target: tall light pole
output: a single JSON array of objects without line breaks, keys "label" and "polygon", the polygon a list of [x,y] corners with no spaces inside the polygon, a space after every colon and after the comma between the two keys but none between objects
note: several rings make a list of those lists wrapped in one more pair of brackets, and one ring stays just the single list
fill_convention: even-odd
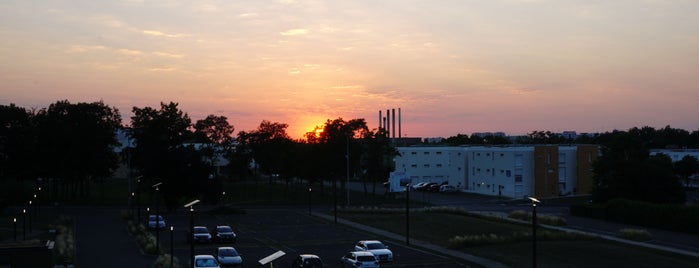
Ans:
[{"label": "tall light pole", "polygon": [[170,267],[172,268],[174,264],[173,265],[174,257],[174,226],[171,225],[170,230]]},{"label": "tall light pole", "polygon": [[28,202],[29,206],[28,205],[29,213],[29,222],[28,220],[29,226],[29,231],[31,234],[32,230],[32,212],[31,205],[32,207],[32,202],[31,200]]},{"label": "tall light pole", "polygon": [[309,185],[308,192],[308,213],[310,217],[311,214],[311,195],[312,189]]},{"label": "tall light pole", "polygon": [[190,267],[194,267],[194,241],[193,236],[194,232],[194,212],[193,205],[198,203],[201,201],[197,199],[184,205],[185,208],[188,207],[190,208],[190,233],[187,235],[192,237],[189,237],[190,245]]},{"label": "tall light pole", "polygon": [[159,186],[163,184],[160,182],[155,184],[151,187],[154,187],[156,192],[155,197],[156,195],[156,201],[155,199],[156,205],[156,225],[155,223],[156,231],[156,252],[159,252],[159,232],[160,228],[159,225],[160,221],[159,206]]},{"label": "tall light pole", "polygon": [[23,222],[22,226],[23,236],[23,240],[26,240],[26,209],[23,209],[22,212]]},{"label": "tall light pole", "polygon": [[346,181],[347,201],[347,206],[351,205],[350,204],[350,188],[349,183],[350,173],[349,169],[350,155],[350,150],[349,152],[350,146],[350,138],[348,134],[347,139],[346,158]]},{"label": "tall light pole", "polygon": [[14,241],[17,241],[17,219],[15,216],[13,219],[13,227]]},{"label": "tall light pole", "polygon": [[541,202],[537,199],[533,197],[527,197],[531,200],[532,204],[532,263],[532,267],[536,268],[537,266],[536,255],[537,250],[536,249],[536,236],[537,222],[537,218],[536,209],[537,203]]},{"label": "tall light pole", "polygon": [[409,238],[409,224],[410,220],[409,207],[410,195],[409,197],[410,187],[410,183],[406,184],[406,244],[409,245],[410,245]]}]

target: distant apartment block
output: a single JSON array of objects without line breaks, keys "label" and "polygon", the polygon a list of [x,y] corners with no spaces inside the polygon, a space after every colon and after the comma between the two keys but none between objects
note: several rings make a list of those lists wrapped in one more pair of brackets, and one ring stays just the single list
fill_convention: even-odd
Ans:
[{"label": "distant apartment block", "polygon": [[697,159],[699,159],[699,149],[652,149],[649,154],[652,156],[659,154],[663,154],[667,155],[671,158],[672,162],[677,162],[681,160],[686,156],[692,156],[696,158]]},{"label": "distant apartment block", "polygon": [[541,146],[516,146],[490,147],[486,146],[464,147],[397,147],[400,155],[394,158],[396,172],[405,172],[410,178],[411,184],[422,182],[448,183],[466,192],[513,198],[523,198],[527,196],[546,197],[587,194],[592,190],[592,162],[598,158],[598,147],[594,145],[579,145],[573,146],[543,145]]}]

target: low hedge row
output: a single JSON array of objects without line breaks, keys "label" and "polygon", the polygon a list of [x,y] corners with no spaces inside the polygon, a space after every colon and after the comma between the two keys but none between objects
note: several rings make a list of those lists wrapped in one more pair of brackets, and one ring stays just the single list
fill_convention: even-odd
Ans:
[{"label": "low hedge row", "polygon": [[622,199],[614,199],[602,204],[584,204],[572,205],[570,211],[572,215],[577,216],[596,218],[624,223],[687,233],[699,234],[699,206],[691,206],[672,204],[657,204],[645,202]]}]

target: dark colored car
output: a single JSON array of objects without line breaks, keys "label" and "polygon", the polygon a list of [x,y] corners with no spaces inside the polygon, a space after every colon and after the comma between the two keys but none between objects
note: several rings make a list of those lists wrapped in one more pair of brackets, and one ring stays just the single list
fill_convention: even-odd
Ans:
[{"label": "dark colored car", "polygon": [[237,236],[230,226],[224,225],[220,225],[222,226],[217,226],[214,232],[215,232],[214,238],[216,242],[236,242],[237,238]]},{"label": "dark colored car", "polygon": [[323,268],[323,263],[321,259],[317,255],[309,254],[301,254],[295,258],[292,264],[292,268]]},{"label": "dark colored car", "polygon": [[190,234],[190,239],[195,242],[202,243],[208,243],[212,241],[212,237],[207,227],[203,226],[195,226],[194,228],[194,232],[191,236]]}]

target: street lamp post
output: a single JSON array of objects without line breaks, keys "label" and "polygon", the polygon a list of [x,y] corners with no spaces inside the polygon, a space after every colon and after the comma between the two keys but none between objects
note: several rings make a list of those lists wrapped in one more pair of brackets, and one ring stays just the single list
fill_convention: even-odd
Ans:
[{"label": "street lamp post", "polygon": [[184,205],[185,208],[188,207],[190,208],[190,234],[188,234],[190,243],[190,267],[194,267],[194,241],[193,237],[194,231],[194,212],[193,205],[198,203],[201,201],[199,200],[198,199]]},{"label": "street lamp post", "polygon": [[136,190],[137,194],[136,198],[137,208],[137,220],[140,224],[141,220],[140,201],[140,184],[142,176],[138,176],[140,177],[137,177],[137,181]]},{"label": "street lamp post", "polygon": [[29,227],[29,231],[31,234],[32,230],[32,210],[31,208],[32,202],[30,199],[28,208],[29,210],[29,222],[28,220]]},{"label": "street lamp post", "polygon": [[308,211],[310,217],[311,214],[311,195],[312,189],[310,186],[308,189]]},{"label": "street lamp post", "polygon": [[22,212],[23,222],[22,226],[23,236],[23,240],[26,240],[26,209],[23,209]]},{"label": "street lamp post", "polygon": [[170,267],[172,268],[174,264],[173,265],[174,257],[174,226],[171,226],[170,229]]},{"label": "street lamp post", "polygon": [[409,207],[410,195],[409,197],[410,188],[410,184],[406,184],[406,244],[409,245],[410,245],[409,238],[409,224],[410,220]]},{"label": "street lamp post", "polygon": [[155,184],[151,187],[154,187],[156,192],[155,196],[156,196],[155,200],[156,204],[156,226],[155,224],[156,230],[156,252],[159,252],[159,232],[160,228],[159,225],[160,221],[159,206],[159,186],[163,183],[161,182]]},{"label": "street lamp post", "polygon": [[536,236],[537,222],[537,218],[536,209],[537,203],[541,203],[538,199],[531,197],[529,197],[532,203],[532,263],[532,267],[536,268],[537,267],[536,252],[537,252],[536,247]]},{"label": "street lamp post", "polygon": [[14,241],[17,241],[17,219],[15,216],[13,219],[13,227]]}]

